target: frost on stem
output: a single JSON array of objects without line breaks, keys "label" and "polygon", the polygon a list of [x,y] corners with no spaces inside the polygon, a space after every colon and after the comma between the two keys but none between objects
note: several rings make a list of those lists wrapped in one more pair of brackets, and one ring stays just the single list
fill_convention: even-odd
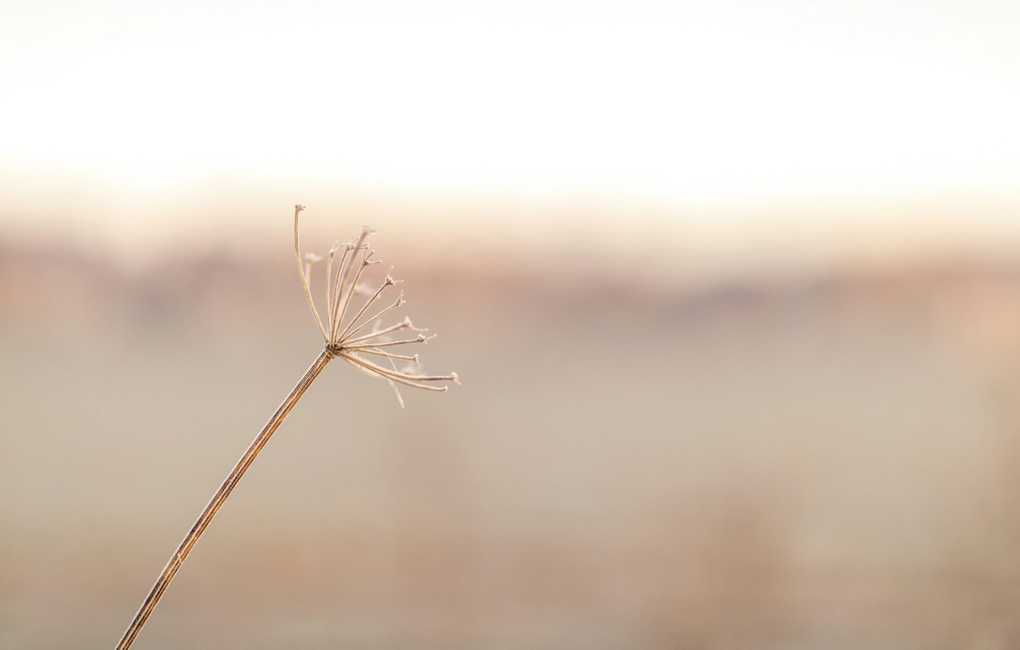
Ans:
[{"label": "frost on stem", "polygon": [[[389,348],[426,343],[436,336],[423,334],[428,330],[415,327],[408,316],[391,325],[383,325],[382,318],[406,303],[402,292],[389,304],[380,309],[377,304],[388,289],[402,283],[387,273],[374,291],[361,282],[369,267],[380,262],[367,242],[375,232],[365,226],[355,242],[332,245],[328,253],[325,274],[325,322],[321,317],[311,290],[313,264],[324,259],[312,253],[301,254],[299,234],[299,215],[305,207],[296,204],[294,216],[294,248],[307,301],[329,352],[362,371],[387,381],[392,387],[400,405],[404,406],[398,385],[433,391],[446,391],[449,383],[461,384],[457,374],[429,375],[422,371],[418,355],[393,353]],[[393,338],[395,334],[406,331],[419,333],[413,338]],[[377,357],[388,365],[380,365],[365,357]],[[411,362],[407,367],[399,368],[396,361]]]}]

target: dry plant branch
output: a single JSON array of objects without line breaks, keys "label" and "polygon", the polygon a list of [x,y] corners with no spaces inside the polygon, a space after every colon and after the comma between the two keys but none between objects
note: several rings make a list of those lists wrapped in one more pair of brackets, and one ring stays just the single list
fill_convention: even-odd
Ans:
[{"label": "dry plant branch", "polygon": [[[328,363],[335,357],[339,357],[358,369],[387,381],[393,389],[400,405],[405,405],[397,384],[432,391],[446,391],[448,386],[433,383],[459,382],[458,374],[428,375],[421,372],[419,355],[397,354],[380,348],[426,342],[433,337],[420,334],[411,339],[391,339],[390,335],[405,330],[421,332],[408,318],[388,327],[380,327],[380,317],[404,304],[403,293],[393,303],[366,320],[359,320],[388,288],[398,283],[388,275],[345,324],[344,320],[358,287],[358,283],[367,267],[378,262],[365,244],[372,232],[365,228],[355,244],[345,244],[340,261],[335,264],[336,244],[329,252],[329,262],[326,272],[326,323],[322,321],[311,290],[311,266],[322,259],[312,253],[302,256],[299,237],[299,216],[304,207],[297,204],[294,213],[294,248],[303,289],[311,311],[324,340],[323,349],[234,466],[167,563],[116,647],[121,650],[130,648],[184,562],[223,504],[278,428]],[[362,355],[382,357],[391,364],[389,370],[366,359]],[[372,325],[369,334],[354,335]],[[397,365],[396,360],[408,363],[402,370]]]}]

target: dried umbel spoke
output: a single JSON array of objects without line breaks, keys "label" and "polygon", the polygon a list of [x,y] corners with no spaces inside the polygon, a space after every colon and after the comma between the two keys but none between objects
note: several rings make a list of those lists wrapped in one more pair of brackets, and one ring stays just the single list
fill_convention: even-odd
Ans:
[{"label": "dried umbel spoke", "polygon": [[368,348],[359,350],[359,354],[367,354],[380,356],[392,359],[404,360],[413,362],[417,365],[421,363],[418,354],[410,355],[391,353],[373,348]]},{"label": "dried umbel spoke", "polygon": [[[359,322],[357,319],[349,326],[344,336],[349,337],[359,332],[369,325],[374,323],[378,323],[384,315],[393,310],[402,307],[406,302],[402,291],[393,303],[376,313],[372,316]],[[370,306],[378,296],[382,289],[389,285],[384,282],[379,291],[378,290],[364,307]],[[388,276],[387,280],[392,285],[393,283]]]},{"label": "dried umbel spoke", "polygon": [[[427,391],[444,392],[450,383],[460,384],[458,374],[430,375],[423,373],[418,355],[393,352],[390,348],[427,342],[436,335],[427,336],[406,317],[388,326],[381,319],[406,304],[401,292],[391,304],[379,309],[376,305],[385,292],[400,283],[387,274],[376,289],[364,291],[360,283],[369,266],[378,263],[367,243],[373,232],[366,227],[354,243],[334,244],[329,250],[325,267],[325,303],[322,313],[317,307],[312,290],[313,269],[323,259],[313,253],[302,254],[299,236],[299,216],[305,207],[297,205],[294,212],[294,252],[305,297],[324,341],[324,348],[232,469],[166,565],[117,646],[118,650],[130,648],[185,560],[218,511],[274,433],[329,362],[337,356],[357,369],[384,380],[391,386],[401,407],[405,405],[398,386],[407,386]],[[413,338],[392,338],[395,334],[405,331],[420,332]],[[364,356],[382,359],[388,367],[369,361]],[[356,296],[365,296],[359,307]],[[398,367],[397,361],[404,362],[404,368]]]},{"label": "dried umbel spoke", "polygon": [[298,215],[305,207],[301,205],[295,205],[294,232],[294,240],[295,254],[306,298],[320,330],[325,338],[326,330],[320,317],[313,298],[310,286],[310,272],[300,252],[300,246],[298,222]]}]

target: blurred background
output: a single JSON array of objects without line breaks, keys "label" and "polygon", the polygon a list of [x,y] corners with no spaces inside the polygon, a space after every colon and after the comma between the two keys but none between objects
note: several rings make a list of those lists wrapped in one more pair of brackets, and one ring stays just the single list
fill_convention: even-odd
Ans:
[{"label": "blurred background", "polygon": [[421,352],[429,369],[458,369],[465,385],[444,395],[409,393],[401,411],[388,386],[339,363],[330,366],[278,433],[192,554],[138,641],[138,648],[1010,648],[1019,646],[1020,548],[1020,89],[1020,5],[1006,1],[725,2],[295,3],[1,2],[0,70],[0,648],[111,647],[212,491],[321,347],[290,253],[292,205],[304,202],[304,247],[321,252],[370,224],[379,254],[407,281],[408,313],[441,336]]}]

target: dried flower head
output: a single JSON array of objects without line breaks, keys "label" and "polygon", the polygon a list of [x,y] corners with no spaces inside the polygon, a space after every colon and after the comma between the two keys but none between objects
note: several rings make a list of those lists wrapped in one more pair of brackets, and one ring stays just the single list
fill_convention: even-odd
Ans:
[{"label": "dried flower head", "polygon": [[[387,274],[376,289],[368,289],[359,282],[367,267],[378,262],[366,243],[372,232],[365,228],[355,243],[334,244],[329,251],[326,269],[326,288],[325,323],[316,306],[311,289],[312,265],[325,259],[313,254],[301,254],[299,238],[299,214],[305,207],[296,204],[294,216],[294,247],[300,275],[307,300],[323,337],[325,346],[231,470],[165,566],[117,645],[117,650],[129,650],[180,568],[223,504],[278,428],[329,362],[336,356],[368,374],[384,379],[393,387],[399,403],[404,406],[397,384],[433,391],[447,391],[447,382],[460,383],[457,374],[439,375],[424,374],[417,354],[401,354],[393,351],[396,347],[426,342],[432,337],[415,327],[407,316],[390,326],[383,326],[382,318],[405,303],[402,293],[390,304],[380,309],[376,304],[385,291],[399,283]],[[402,332],[415,333],[408,339]],[[378,365],[374,358],[389,366]]]},{"label": "dried flower head", "polygon": [[414,325],[409,317],[385,327],[382,320],[406,303],[402,290],[393,301],[380,308],[379,301],[388,289],[402,283],[387,273],[374,291],[361,284],[362,275],[369,266],[380,263],[367,241],[375,233],[365,226],[355,242],[335,243],[328,252],[325,274],[325,321],[321,316],[312,293],[312,265],[325,259],[313,253],[301,254],[299,234],[299,215],[306,208],[296,204],[294,214],[294,250],[307,302],[323,337],[327,351],[368,374],[384,379],[390,384],[400,405],[404,404],[398,385],[439,392],[447,391],[449,382],[460,383],[457,373],[434,375],[424,374],[418,354],[402,354],[392,350],[398,347],[426,343],[437,335]]}]

